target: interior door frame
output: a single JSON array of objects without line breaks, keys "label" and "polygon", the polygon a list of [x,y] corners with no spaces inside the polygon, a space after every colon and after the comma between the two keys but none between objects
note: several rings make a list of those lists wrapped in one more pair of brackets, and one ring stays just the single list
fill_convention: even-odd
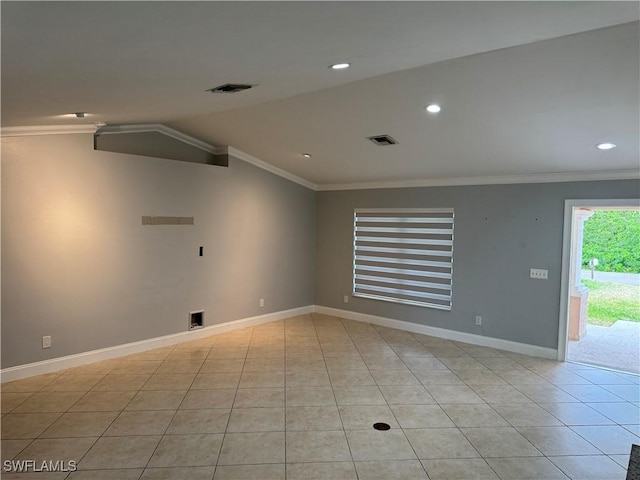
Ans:
[{"label": "interior door frame", "polygon": [[563,241],[562,255],[560,307],[558,337],[557,360],[561,362],[567,361],[568,343],[569,295],[569,285],[570,273],[575,261],[572,257],[572,251],[571,246],[574,233],[573,228],[573,215],[575,209],[589,207],[604,209],[608,207],[617,208],[623,207],[636,208],[640,207],[640,198],[632,199],[565,199],[564,214]]}]

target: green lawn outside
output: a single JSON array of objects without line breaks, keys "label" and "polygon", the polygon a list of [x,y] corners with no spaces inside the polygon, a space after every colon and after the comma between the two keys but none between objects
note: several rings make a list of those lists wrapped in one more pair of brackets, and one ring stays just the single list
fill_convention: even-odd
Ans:
[{"label": "green lawn outside", "polygon": [[589,288],[588,307],[588,324],[593,324],[606,326],[610,326],[618,320],[626,320],[640,322],[640,287],[632,285],[628,285],[590,280],[582,280],[582,283]]}]

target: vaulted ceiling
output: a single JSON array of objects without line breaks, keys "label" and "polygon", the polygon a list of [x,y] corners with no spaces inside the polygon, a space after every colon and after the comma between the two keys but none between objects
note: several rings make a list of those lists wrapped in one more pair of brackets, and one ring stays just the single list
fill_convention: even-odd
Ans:
[{"label": "vaulted ceiling", "polygon": [[[215,145],[229,145],[322,188],[361,184],[548,174],[607,174],[609,178],[627,178],[639,169],[640,93],[640,4],[636,2],[283,2],[1,2],[2,126],[162,123]],[[255,85],[252,89],[233,94],[212,94],[205,90],[229,82]],[[380,147],[367,140],[370,135],[390,134],[399,144]],[[603,152],[594,147],[599,142],[614,142],[618,148]],[[347,70],[333,71],[327,66],[340,62],[352,63]],[[441,113],[431,114],[423,109],[432,102],[441,105]],[[88,112],[83,119],[75,119],[73,112]]]}]

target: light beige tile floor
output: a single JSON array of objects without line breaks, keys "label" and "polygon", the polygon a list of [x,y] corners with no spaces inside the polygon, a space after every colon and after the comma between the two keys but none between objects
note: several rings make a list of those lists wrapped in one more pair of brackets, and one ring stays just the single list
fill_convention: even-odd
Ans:
[{"label": "light beige tile floor", "polygon": [[[146,480],[301,479],[412,479],[443,480],[470,479],[514,480],[523,479],[623,480],[631,444],[640,442],[640,377],[576,364],[557,362],[315,314],[253,327],[2,385],[1,460],[77,461],[79,471],[68,473],[19,474],[5,471],[1,478]],[[388,432],[371,428],[376,421],[390,424]]]}]

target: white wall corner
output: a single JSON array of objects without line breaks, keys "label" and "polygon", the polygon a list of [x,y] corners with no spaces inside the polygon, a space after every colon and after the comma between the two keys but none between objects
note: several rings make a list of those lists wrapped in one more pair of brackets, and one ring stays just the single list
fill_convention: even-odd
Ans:
[{"label": "white wall corner", "polygon": [[372,324],[440,338],[508,351],[521,354],[555,360],[557,356],[557,350],[538,346],[473,334],[440,328],[417,324],[410,322],[372,315],[316,305],[314,312]]},{"label": "white wall corner", "polygon": [[187,331],[106,348],[12,367],[0,370],[0,384],[29,377],[58,371],[91,363],[115,358],[175,344],[191,341],[226,332],[311,313],[315,310],[313,305],[300,307],[205,327],[197,330]]}]

